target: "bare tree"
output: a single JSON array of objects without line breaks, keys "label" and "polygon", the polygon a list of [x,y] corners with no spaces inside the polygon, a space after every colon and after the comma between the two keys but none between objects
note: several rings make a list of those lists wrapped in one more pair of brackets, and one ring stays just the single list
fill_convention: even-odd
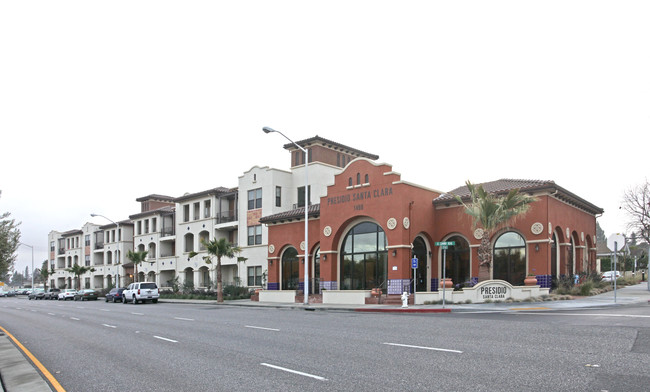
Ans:
[{"label": "bare tree", "polygon": [[646,241],[646,243],[650,243],[650,184],[646,178],[645,183],[629,189],[624,192],[623,201],[621,207],[627,214],[629,219],[627,228]]}]

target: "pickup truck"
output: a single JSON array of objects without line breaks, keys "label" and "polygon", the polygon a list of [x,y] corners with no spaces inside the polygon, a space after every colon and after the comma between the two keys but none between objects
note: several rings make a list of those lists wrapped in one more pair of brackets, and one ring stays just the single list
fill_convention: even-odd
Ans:
[{"label": "pickup truck", "polygon": [[57,288],[50,288],[44,295],[43,299],[50,300],[54,300],[58,299],[58,294],[59,294],[61,290]]},{"label": "pickup truck", "polygon": [[136,304],[139,302],[143,303],[147,301],[151,301],[153,303],[157,303],[159,298],[159,290],[156,284],[152,282],[138,282],[136,283],[131,283],[123,292],[123,303],[125,304],[129,302]]}]

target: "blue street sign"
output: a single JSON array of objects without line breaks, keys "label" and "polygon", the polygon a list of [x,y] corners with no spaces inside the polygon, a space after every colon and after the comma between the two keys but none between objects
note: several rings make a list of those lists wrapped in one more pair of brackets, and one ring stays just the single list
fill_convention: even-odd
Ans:
[{"label": "blue street sign", "polygon": [[413,269],[417,269],[418,267],[418,261],[417,257],[413,257],[411,261],[412,261],[412,267]]}]

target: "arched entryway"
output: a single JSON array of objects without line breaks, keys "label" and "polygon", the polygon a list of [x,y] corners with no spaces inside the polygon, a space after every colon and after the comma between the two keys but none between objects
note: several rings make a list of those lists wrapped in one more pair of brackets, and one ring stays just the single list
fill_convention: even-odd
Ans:
[{"label": "arched entryway", "polygon": [[[422,237],[419,236],[414,239],[411,257],[414,258],[414,257],[418,259],[418,266],[415,273],[415,277],[414,281],[416,285],[416,291],[420,292],[424,291],[428,291],[427,282],[427,276],[428,250],[425,242]],[[411,284],[411,292],[413,292],[413,284]]]},{"label": "arched entryway", "polygon": [[446,257],[446,269],[445,274],[446,278],[451,278],[454,285],[462,287],[469,287],[474,286],[471,279],[470,262],[470,250],[469,243],[462,236],[453,236],[444,241],[454,242],[456,244],[448,247]]},{"label": "arched entryway", "polygon": [[297,250],[293,247],[289,247],[282,253],[281,270],[281,290],[297,290],[299,285],[299,259]]},{"label": "arched entryway", "polygon": [[314,253],[311,258],[312,260],[312,267],[310,272],[311,274],[311,282],[310,280],[309,290],[311,294],[320,294],[320,247],[317,247]]},{"label": "arched entryway", "polygon": [[514,285],[523,285],[526,273],[526,244],[524,238],[516,232],[510,231],[499,236],[495,243],[493,261],[493,279],[499,279],[504,280]]},{"label": "arched entryway", "polygon": [[353,227],[344,238],[340,261],[340,290],[368,290],[374,288],[380,288],[385,292],[387,288],[387,261],[388,257],[386,236],[382,228],[374,222],[364,222]]}]

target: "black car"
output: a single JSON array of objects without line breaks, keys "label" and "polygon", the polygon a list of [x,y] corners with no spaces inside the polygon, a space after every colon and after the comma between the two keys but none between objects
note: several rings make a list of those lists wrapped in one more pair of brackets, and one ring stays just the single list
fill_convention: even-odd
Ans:
[{"label": "black car", "polygon": [[105,302],[109,302],[110,301],[114,303],[117,302],[122,302],[123,298],[123,292],[126,288],[112,288],[109,293],[107,293],[105,298]]}]

